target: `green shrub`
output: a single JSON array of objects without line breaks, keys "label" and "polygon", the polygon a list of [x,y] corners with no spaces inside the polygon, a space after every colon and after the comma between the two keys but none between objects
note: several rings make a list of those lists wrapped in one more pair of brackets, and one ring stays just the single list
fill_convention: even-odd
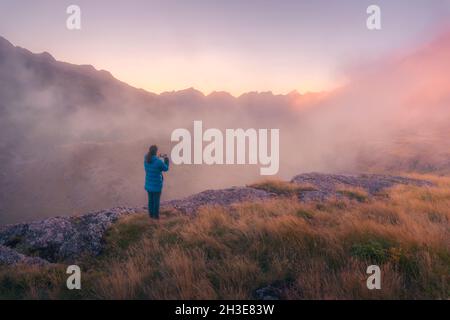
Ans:
[{"label": "green shrub", "polygon": [[390,243],[384,240],[379,239],[375,240],[376,239],[372,239],[364,242],[353,244],[350,251],[352,256],[362,260],[377,264],[382,264],[389,260],[390,254],[389,250],[391,247]]}]

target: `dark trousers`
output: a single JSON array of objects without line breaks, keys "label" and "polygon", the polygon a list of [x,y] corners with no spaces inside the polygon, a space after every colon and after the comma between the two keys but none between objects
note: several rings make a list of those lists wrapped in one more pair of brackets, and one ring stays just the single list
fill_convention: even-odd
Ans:
[{"label": "dark trousers", "polygon": [[159,219],[159,212],[160,202],[161,192],[147,192],[148,194],[148,210],[150,217],[155,219]]}]

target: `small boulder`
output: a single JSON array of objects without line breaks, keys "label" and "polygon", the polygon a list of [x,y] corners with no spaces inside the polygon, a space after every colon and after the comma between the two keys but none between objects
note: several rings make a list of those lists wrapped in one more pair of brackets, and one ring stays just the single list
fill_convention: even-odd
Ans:
[{"label": "small boulder", "polygon": [[34,222],[0,227],[0,244],[23,254],[28,255],[38,256],[51,262],[66,261],[66,262],[73,261],[85,254],[95,255],[99,254],[102,248],[103,235],[112,224],[122,216],[137,212],[138,209],[126,208],[115,208],[113,209],[100,211],[80,216],[68,217],[56,217]]}]

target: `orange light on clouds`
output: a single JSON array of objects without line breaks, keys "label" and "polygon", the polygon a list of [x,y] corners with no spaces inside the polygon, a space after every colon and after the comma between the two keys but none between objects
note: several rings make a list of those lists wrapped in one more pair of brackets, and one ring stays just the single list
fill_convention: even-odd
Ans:
[{"label": "orange light on clouds", "polygon": [[105,59],[95,65],[97,68],[109,70],[119,79],[133,86],[155,93],[161,93],[167,91],[180,90],[193,87],[207,94],[214,91],[226,91],[235,96],[252,91],[271,91],[275,94],[285,94],[297,89],[300,93],[324,91],[338,86],[339,82],[326,72],[304,72],[298,76],[286,73],[267,70],[256,65],[245,65],[239,60],[216,56],[197,56],[189,61],[186,57],[174,56],[153,57],[148,59],[132,57],[128,58],[124,57],[109,60]]}]

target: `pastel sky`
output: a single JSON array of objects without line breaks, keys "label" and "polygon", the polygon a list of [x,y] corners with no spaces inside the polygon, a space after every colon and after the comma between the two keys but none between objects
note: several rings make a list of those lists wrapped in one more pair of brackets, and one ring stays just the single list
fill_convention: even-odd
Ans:
[{"label": "pastel sky", "polygon": [[[348,66],[372,60],[387,54],[410,49],[432,39],[450,20],[450,0],[344,0],[340,1],[320,0],[177,0],[94,0],[0,0],[0,35],[15,44],[36,52],[49,51],[56,59],[78,64],[90,64],[109,71],[116,77],[134,86],[157,93],[194,87],[206,93],[213,91],[228,91],[235,95],[250,91],[271,91],[275,93],[285,93],[295,90],[302,92],[328,90],[345,81],[345,71]],[[69,31],[66,27],[66,7],[71,4],[80,5],[82,12],[82,31]],[[382,12],[382,31],[370,31],[366,29],[367,7],[372,4],[380,5]]]}]

